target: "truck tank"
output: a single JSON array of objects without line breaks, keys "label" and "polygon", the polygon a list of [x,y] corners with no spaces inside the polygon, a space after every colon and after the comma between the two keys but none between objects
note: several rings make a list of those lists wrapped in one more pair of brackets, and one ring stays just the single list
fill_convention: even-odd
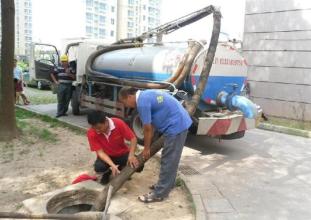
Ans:
[{"label": "truck tank", "polygon": [[[134,48],[117,50],[105,53],[96,58],[93,64],[93,70],[119,78],[136,80],[159,81],[166,81],[173,75],[185,56],[187,49],[187,44],[172,44],[168,45],[145,46],[140,48]],[[204,91],[201,100],[200,109],[203,110],[209,105],[215,105],[218,94],[223,91],[230,93],[235,89],[235,94],[239,94],[243,88],[247,73],[247,69],[244,58],[240,55],[238,51],[224,43],[219,43],[216,52],[211,71]],[[202,47],[191,66],[191,73],[185,78],[185,82],[177,89],[182,89],[191,94],[196,89],[203,66],[203,63],[208,49]]]}]

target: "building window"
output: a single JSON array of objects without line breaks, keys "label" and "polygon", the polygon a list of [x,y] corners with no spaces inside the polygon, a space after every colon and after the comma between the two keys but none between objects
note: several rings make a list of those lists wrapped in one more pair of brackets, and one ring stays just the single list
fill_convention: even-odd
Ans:
[{"label": "building window", "polygon": [[88,33],[92,33],[92,27],[88,26],[86,26],[86,32]]},{"label": "building window", "polygon": [[113,37],[114,36],[114,32],[113,29],[110,33],[110,36]]},{"label": "building window", "polygon": [[115,11],[115,7],[113,5],[111,8],[111,12],[114,12]]},{"label": "building window", "polygon": [[131,5],[135,4],[134,3],[134,0],[128,0],[128,4]]},{"label": "building window", "polygon": [[106,35],[106,30],[104,29],[99,29],[99,35],[104,36]]},{"label": "building window", "polygon": [[154,18],[150,17],[149,16],[148,21],[149,23],[153,23],[155,20]]},{"label": "building window", "polygon": [[86,15],[86,19],[88,20],[92,20],[93,19],[93,15],[92,14],[87,12]]},{"label": "building window", "polygon": [[146,19],[146,16],[144,14],[143,16],[143,21],[147,20]]},{"label": "building window", "polygon": [[131,28],[135,25],[134,24],[133,22],[128,22],[128,27]]},{"label": "building window", "polygon": [[134,16],[134,12],[130,10],[128,10],[128,15],[129,17]]},{"label": "building window", "polygon": [[114,23],[114,19],[111,19],[111,24],[114,25],[115,21]]},{"label": "building window", "polygon": [[104,3],[100,3],[99,6],[100,9],[105,10],[107,5]]},{"label": "building window", "polygon": [[99,18],[100,23],[105,23],[106,21],[106,20],[105,16],[102,16],[102,14]]},{"label": "building window", "polygon": [[143,5],[143,10],[146,10],[146,5]]},{"label": "building window", "polygon": [[133,36],[133,34],[132,33],[128,33],[127,36],[128,38],[132,38]]},{"label": "building window", "polygon": [[87,7],[88,6],[92,6],[93,4],[93,0],[86,0]]}]

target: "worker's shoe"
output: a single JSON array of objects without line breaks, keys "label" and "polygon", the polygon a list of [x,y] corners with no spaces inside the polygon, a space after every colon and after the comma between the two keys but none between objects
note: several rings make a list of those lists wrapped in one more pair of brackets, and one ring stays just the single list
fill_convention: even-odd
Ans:
[{"label": "worker's shoe", "polygon": [[163,197],[159,197],[155,195],[156,194],[152,191],[153,192],[149,192],[149,193],[138,197],[138,200],[142,202],[147,203],[160,202],[164,200],[164,198]]}]

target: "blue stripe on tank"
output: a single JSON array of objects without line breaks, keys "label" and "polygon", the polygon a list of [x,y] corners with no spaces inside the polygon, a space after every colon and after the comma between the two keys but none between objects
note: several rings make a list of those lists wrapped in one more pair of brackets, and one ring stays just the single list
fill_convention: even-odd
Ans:
[{"label": "blue stripe on tank", "polygon": [[[236,90],[237,94],[239,94],[246,78],[247,77],[241,76],[209,76],[208,80],[208,84],[202,96],[202,100],[210,99],[215,100],[217,96],[220,91],[225,91],[229,93],[232,92],[232,87],[225,85],[234,83],[238,85],[238,87]],[[117,77],[131,79],[148,80],[161,81],[169,79],[173,75],[169,73],[142,72],[134,71],[115,70],[111,69],[104,69],[102,70],[96,70]],[[195,82],[198,82],[199,76],[195,74]],[[190,77],[193,78],[193,76]]]}]

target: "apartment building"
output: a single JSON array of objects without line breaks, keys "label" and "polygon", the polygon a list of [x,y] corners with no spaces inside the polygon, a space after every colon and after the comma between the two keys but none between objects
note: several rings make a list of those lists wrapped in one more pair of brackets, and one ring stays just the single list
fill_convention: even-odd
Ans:
[{"label": "apartment building", "polygon": [[136,36],[153,28],[160,25],[160,16],[161,0],[118,0],[118,6],[117,4],[118,14],[117,35],[117,39],[132,37]]},{"label": "apartment building", "polygon": [[[30,51],[30,44],[32,41],[32,0],[15,0],[15,54],[20,57],[23,57],[29,55]],[[0,38],[2,33],[0,31]],[[1,21],[0,23],[0,28],[1,26]],[[0,22],[1,20],[1,16],[0,17]],[[1,15],[1,11],[0,14]]]},{"label": "apartment building", "polygon": [[83,3],[85,3],[85,9],[84,18],[85,24],[84,22],[85,31],[84,36],[90,38],[100,38],[110,40],[115,40],[117,33],[117,0],[83,0]]}]

